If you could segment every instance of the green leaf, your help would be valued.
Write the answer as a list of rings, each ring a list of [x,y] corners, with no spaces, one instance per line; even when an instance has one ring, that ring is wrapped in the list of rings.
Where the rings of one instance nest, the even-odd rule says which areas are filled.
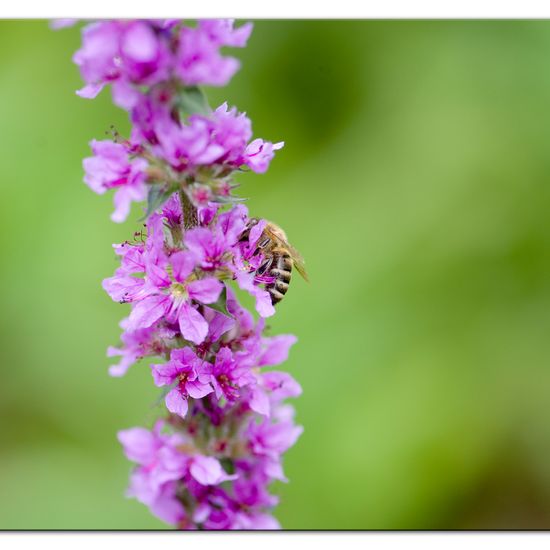
[[[227,457],[220,458],[220,462],[223,468],[229,475],[233,475],[234,474],[236,470],[234,462],[232,459]]]
[[[227,309],[227,294],[225,285],[217,301],[213,303],[209,304],[205,304],[206,306],[211,308],[219,312],[228,317],[233,318]]]
[[[178,101],[181,114],[187,116],[194,114],[208,115],[212,111],[205,95],[199,87],[186,87],[180,95]]]
[[[230,195],[230,196],[217,195],[212,198],[212,202],[214,202],[222,204],[234,204],[244,202],[248,200],[248,198],[238,197]]]
[[[163,205],[171,196],[175,191],[172,187],[168,187],[161,185],[152,185],[149,191],[148,196],[147,209],[144,217],[139,220],[142,221],[146,220],[149,216]]]

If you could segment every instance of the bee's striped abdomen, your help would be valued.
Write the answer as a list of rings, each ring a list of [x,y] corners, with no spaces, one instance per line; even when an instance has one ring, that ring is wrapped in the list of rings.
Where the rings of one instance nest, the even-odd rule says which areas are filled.
[[[272,304],[274,305],[281,301],[286,293],[291,279],[292,264],[292,260],[287,250],[283,248],[276,248],[272,250],[272,258],[271,267],[269,274],[275,278],[275,282],[271,283],[266,286],[266,289],[271,296]]]

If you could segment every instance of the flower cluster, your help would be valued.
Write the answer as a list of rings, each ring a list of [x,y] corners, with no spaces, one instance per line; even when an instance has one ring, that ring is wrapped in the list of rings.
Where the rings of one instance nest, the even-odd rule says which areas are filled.
[[[275,151],[283,146],[282,142],[274,143],[252,138],[251,122],[247,116],[224,103],[212,112],[197,85],[221,86],[227,83],[240,66],[237,59],[220,55],[220,47],[244,47],[252,29],[251,23],[235,29],[232,21],[222,20],[199,21],[194,28],[175,21],[103,21],[87,25],[83,31],[83,47],[73,56],[87,85],[76,93],[92,99],[109,83],[112,87],[114,103],[129,111],[133,132],[128,140],[90,142],[94,156],[85,160],[86,182],[97,194],[116,188],[113,221],[125,221],[132,202],[143,201],[152,185],[162,182],[165,196],[183,187],[194,206],[202,206],[210,202],[231,202],[231,191],[235,186],[232,179],[233,172],[248,169],[258,173],[266,172]]]
[[[245,47],[253,26],[248,24],[236,29],[231,20],[209,20],[199,21],[197,26],[192,28],[177,20],[148,21],[144,20],[116,20],[93,23],[84,28],[82,48],[75,53],[73,60],[79,67],[86,85],[77,93],[82,97],[93,98],[108,84],[112,84],[115,103],[124,107],[135,99],[135,89],[141,86],[150,86],[178,79],[186,85],[200,85],[225,86],[239,68],[239,61],[232,57],[224,57],[219,53],[222,46]]]
[[[284,144],[253,140],[250,119],[224,104],[212,111],[197,85],[225,85],[238,69],[238,60],[220,54],[220,47],[244,47],[252,29],[251,23],[235,28],[232,21],[208,20],[189,27],[176,20],[99,21],[83,28],[83,46],[74,56],[86,84],[77,94],[93,99],[106,84],[111,84],[115,103],[128,111],[132,127],[128,139],[114,132],[112,140],[91,141],[93,156],[84,159],[85,183],[98,194],[114,189],[114,222],[126,220],[132,202],[146,202],[144,228],[113,248],[121,264],[102,286],[113,300],[130,306],[129,314],[122,322],[121,346],[108,348],[108,356],[118,358],[109,370],[111,376],[122,377],[132,365],[149,356],[152,382],[161,389],[162,413],[151,429],[136,427],[118,433],[127,457],[134,463],[128,494],[148,506],[153,514],[169,524],[185,529],[274,529],[280,527],[270,512],[278,501],[267,489],[274,480],[285,481],[281,460],[284,452],[293,445],[303,429],[293,422],[294,410],[284,401],[301,393],[300,385],[287,373],[267,369],[285,362],[296,339],[293,335],[267,336],[264,319],[276,313],[266,287],[275,279],[258,268],[266,261],[261,243],[266,221],[249,218],[247,208],[233,195],[235,171],[265,172],[276,150]],[[257,317],[241,306],[231,283],[254,298]]]

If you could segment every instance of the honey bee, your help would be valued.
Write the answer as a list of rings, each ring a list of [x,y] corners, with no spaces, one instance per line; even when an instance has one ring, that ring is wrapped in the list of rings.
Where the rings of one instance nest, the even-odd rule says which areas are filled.
[[[260,276],[267,275],[273,277],[274,281],[266,285],[266,289],[271,297],[272,305],[276,304],[282,300],[288,289],[291,278],[293,266],[307,282],[309,280],[304,264],[304,260],[297,250],[290,245],[284,232],[278,225],[268,221],[257,242],[255,254],[259,252],[263,254],[264,260],[255,273]],[[248,239],[250,229],[261,220],[255,218],[251,218],[241,240]]]

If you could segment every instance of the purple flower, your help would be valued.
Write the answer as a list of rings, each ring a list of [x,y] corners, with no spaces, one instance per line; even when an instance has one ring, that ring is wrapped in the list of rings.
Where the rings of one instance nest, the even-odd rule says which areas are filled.
[[[213,389],[210,383],[211,378],[206,363],[197,357],[190,347],[171,351],[170,361],[164,364],[152,364],[152,371],[156,386],[167,386],[176,383],[175,387],[171,389],[165,398],[166,405],[169,411],[182,417],[187,414],[188,406],[187,397],[199,399],[211,393]]]
[[[223,155],[224,151],[223,147],[212,140],[209,121],[203,117],[195,116],[190,117],[188,124],[181,124],[173,120],[169,112],[159,111],[153,123],[153,130],[159,145],[154,148],[155,153],[171,165],[176,171],[181,172],[200,165],[208,165],[213,163]]]
[[[231,339],[235,340],[246,334],[250,333],[254,330],[255,324],[253,315],[238,302],[235,292],[229,287],[227,287],[227,308],[229,312],[238,322],[235,328],[235,334],[232,334]]]
[[[178,77],[187,85],[202,85],[225,86],[239,68],[240,64],[234,57],[223,57],[220,53],[220,47],[225,46],[244,47],[252,29],[252,25],[248,24],[233,30],[233,21],[201,21],[197,28],[183,27],[180,32],[178,49],[176,55],[176,62],[175,71]]]
[[[160,355],[167,349],[165,344],[175,337],[178,332],[168,327],[153,327],[144,328],[134,331],[124,331],[121,336],[121,340],[123,344],[122,348],[109,347],[107,351],[108,357],[121,356],[120,364],[109,366],[109,374],[114,377],[122,377],[134,363],[143,357],[149,355]],[[121,328],[126,329],[128,320],[125,319],[121,323]]]
[[[176,482],[167,482],[161,486],[155,499],[148,504],[152,514],[161,520],[172,525],[183,525],[187,524],[185,511],[180,500],[177,497],[176,492],[178,486]],[[135,496],[130,490],[129,496]]]
[[[221,231],[228,246],[232,246],[236,244],[246,226],[248,219],[248,209],[243,205],[237,205],[230,209],[230,210],[219,215],[218,222],[216,226],[217,230]]]
[[[255,172],[260,173],[266,172],[274,155],[274,151],[279,150],[284,146],[284,142],[273,144],[260,139],[256,139],[250,143],[248,143],[252,136],[251,122],[244,113],[239,113],[235,107],[228,109],[228,105],[225,103],[220,106],[208,117],[193,116],[190,120],[207,120],[210,128],[211,142],[219,147],[222,153],[215,162],[230,166],[236,169],[245,164]]]
[[[275,366],[285,362],[288,358],[290,347],[294,345],[297,341],[297,339],[294,335],[288,334],[262,338],[262,350],[260,358],[258,360],[258,366],[264,366],[266,365]]]
[[[224,161],[230,163],[239,165],[248,142],[252,136],[251,122],[247,116],[243,113],[238,113],[234,106],[230,111],[226,101],[214,111],[211,118],[212,122],[213,133],[215,137],[215,142],[224,150]]]
[[[82,48],[74,54],[73,60],[79,67],[86,86],[76,93],[82,97],[94,98],[106,84],[119,78],[120,70],[116,63],[119,50],[119,42],[122,29],[121,24],[115,21],[103,21],[88,25],[82,29]]]
[[[82,48],[74,54],[73,60],[79,67],[86,86],[77,92],[81,97],[94,98],[106,84],[110,83],[125,88],[131,83],[142,85],[151,85],[167,78],[171,60],[171,55],[167,45],[159,37],[151,25],[143,21],[127,21],[117,20],[94,23],[83,28],[82,34],[83,40]],[[119,89],[118,95],[121,99],[123,95]]]
[[[124,271],[116,271],[115,276],[105,280],[103,284],[104,288],[114,300],[130,302],[134,304],[128,320],[128,330],[134,331],[140,328],[148,328],[161,319],[177,323],[184,338],[199,345],[205,338],[208,332],[208,325],[204,318],[193,305],[192,302],[207,304],[216,302],[223,288],[223,284],[215,278],[209,277],[196,280],[191,276],[196,264],[187,250],[173,253],[168,259],[160,252],[154,262],[147,262],[144,278],[130,276]]]
[[[199,455],[193,458],[190,465],[189,471],[192,477],[202,485],[217,485],[225,481],[237,479],[238,475],[228,475],[223,469],[220,463],[216,458]]]
[[[167,78],[170,60],[170,53],[167,46],[155,32],[149,24],[143,21],[133,21],[124,27],[120,37],[120,63],[125,77],[132,82],[140,84],[153,84]]]
[[[238,473],[238,478],[233,485],[233,492],[235,500],[238,502],[241,508],[254,509],[263,509],[272,507],[278,505],[278,498],[270,494],[267,489],[271,479],[265,472],[261,461],[249,459],[236,461],[236,470]]]
[[[81,97],[94,98],[106,84],[112,83],[115,88],[125,88],[125,93],[115,92],[116,103],[125,108],[131,107],[122,96],[129,91],[128,85],[151,86],[176,76],[186,85],[225,85],[241,65],[235,58],[222,56],[219,49],[224,46],[241,47],[245,45],[252,28],[251,23],[234,30],[232,20],[221,20],[201,21],[196,28],[182,27],[178,32],[176,21],[165,22],[137,20],[129,21],[117,20],[112,21],[102,21],[85,26],[82,31],[82,48],[75,53],[73,60],[79,67],[86,86],[77,92]],[[66,26],[63,19],[58,21],[57,27]]]
[[[132,461],[137,463],[138,467],[133,471],[128,496],[133,496],[143,503],[149,506],[162,517],[171,521],[177,517],[184,517],[183,507],[175,505],[174,481],[182,478],[187,469],[188,458],[176,450],[177,445],[181,443],[181,438],[176,434],[171,435],[161,434],[162,423],[158,423],[152,432],[143,428],[134,428],[118,432],[118,438],[123,446],[126,456]],[[165,517],[170,509],[169,518]]]
[[[152,432],[143,428],[134,428],[118,432],[118,438],[124,448],[124,451],[128,459],[142,465],[151,463],[155,460],[156,454],[163,445],[163,442],[158,431]]]
[[[236,243],[246,224],[247,216],[247,209],[243,205],[239,205],[220,215],[217,224],[213,229],[200,227],[187,231],[185,236],[184,243],[202,269],[208,271],[229,267],[232,254],[232,247]]]
[[[260,424],[253,421],[248,425],[247,437],[250,441],[250,445],[254,454],[271,458],[276,459],[294,444],[303,431],[302,426],[297,426],[290,420],[285,420],[278,422],[273,422],[268,419],[264,419]]]
[[[169,116],[169,111],[172,98],[172,94],[159,85],[159,89],[154,88],[149,94],[145,95],[140,94],[131,100],[132,106],[130,111],[130,115],[132,124],[131,137],[131,142],[144,145],[156,145],[160,142],[156,132],[157,121]]]
[[[132,105],[132,118],[134,125],[131,141],[151,146],[155,155],[163,159],[178,173],[187,172],[196,173],[199,166],[222,166],[232,171],[246,165],[256,172],[266,172],[275,150],[282,148],[283,142],[275,144],[258,139],[248,143],[252,136],[251,123],[244,113],[239,113],[235,108],[229,109],[226,102],[209,115],[192,115],[185,121],[174,119],[170,104],[170,92],[166,92],[166,98],[158,92],[150,96],[134,97],[130,90],[128,100],[123,99],[128,105]],[[196,185],[188,190],[196,205],[205,205],[210,198],[207,186]],[[217,190],[221,196],[227,196],[231,188],[227,181],[218,182]]]
[[[253,23],[247,23],[236,29],[233,28],[234,20],[230,19],[210,19],[199,21],[199,27],[214,43],[225,46],[238,47],[245,47],[253,28]]]
[[[230,402],[235,401],[239,396],[239,389],[245,386],[255,383],[255,378],[248,367],[239,365],[235,360],[233,354],[230,349],[223,347],[216,353],[215,364],[210,368],[211,378],[211,382],[214,388],[217,398],[225,397]]]
[[[285,372],[272,371],[266,372],[261,375],[261,384],[269,394],[271,399],[275,402],[279,402],[290,397],[298,397],[302,392],[301,387],[291,375]]]
[[[277,405],[286,398],[300,396],[302,391],[300,385],[288,373],[272,371],[261,374],[257,378],[257,384],[252,388],[249,403],[250,407],[259,414],[269,417],[273,407]]]
[[[270,162],[274,156],[274,151],[281,149],[284,145],[284,142],[273,144],[269,142],[265,142],[260,139],[256,139],[247,146],[244,157],[243,163],[250,167],[255,173],[262,173],[266,172],[269,166]]]
[[[110,189],[116,189],[114,198],[115,210],[111,217],[113,221],[120,222],[124,221],[128,215],[131,201],[143,201],[147,195],[147,189],[145,184],[147,163],[143,158],[130,159],[128,148],[121,144],[108,141],[100,141],[92,140],[90,144],[95,156],[84,159],[83,163],[85,174],[84,181],[92,190],[99,194],[103,194]]]
[[[235,319],[209,308],[205,308],[204,317],[208,324],[208,334],[204,341],[197,349],[205,348],[203,350],[209,350],[212,345],[217,342],[228,332],[235,327],[236,323]]]
[[[180,227],[183,221],[183,216],[180,201],[178,194],[173,194],[164,205],[162,209],[162,217],[169,228],[173,228]]]
[[[228,259],[223,257],[228,253],[228,248],[224,236],[219,232],[213,231],[205,227],[197,227],[186,232],[184,243],[202,269],[209,271],[218,269],[227,264]]]
[[[235,277],[239,287],[246,291],[254,297],[256,301],[255,306],[258,313],[264,318],[274,315],[275,309],[272,303],[270,293],[255,284],[253,274],[241,271],[237,271]]]
[[[103,287],[113,300],[123,303],[129,303],[139,301],[149,294],[150,289],[146,284],[145,278],[141,276],[146,271],[148,266],[167,262],[164,247],[163,220],[159,215],[154,214],[149,219],[147,226],[147,238],[146,242],[139,241],[132,243],[128,241],[117,245],[113,245],[116,254],[120,257],[121,263],[120,267],[115,271],[115,276],[103,280]],[[132,331],[147,327],[134,327],[126,321],[126,329]],[[142,234],[138,235],[142,238]]]

